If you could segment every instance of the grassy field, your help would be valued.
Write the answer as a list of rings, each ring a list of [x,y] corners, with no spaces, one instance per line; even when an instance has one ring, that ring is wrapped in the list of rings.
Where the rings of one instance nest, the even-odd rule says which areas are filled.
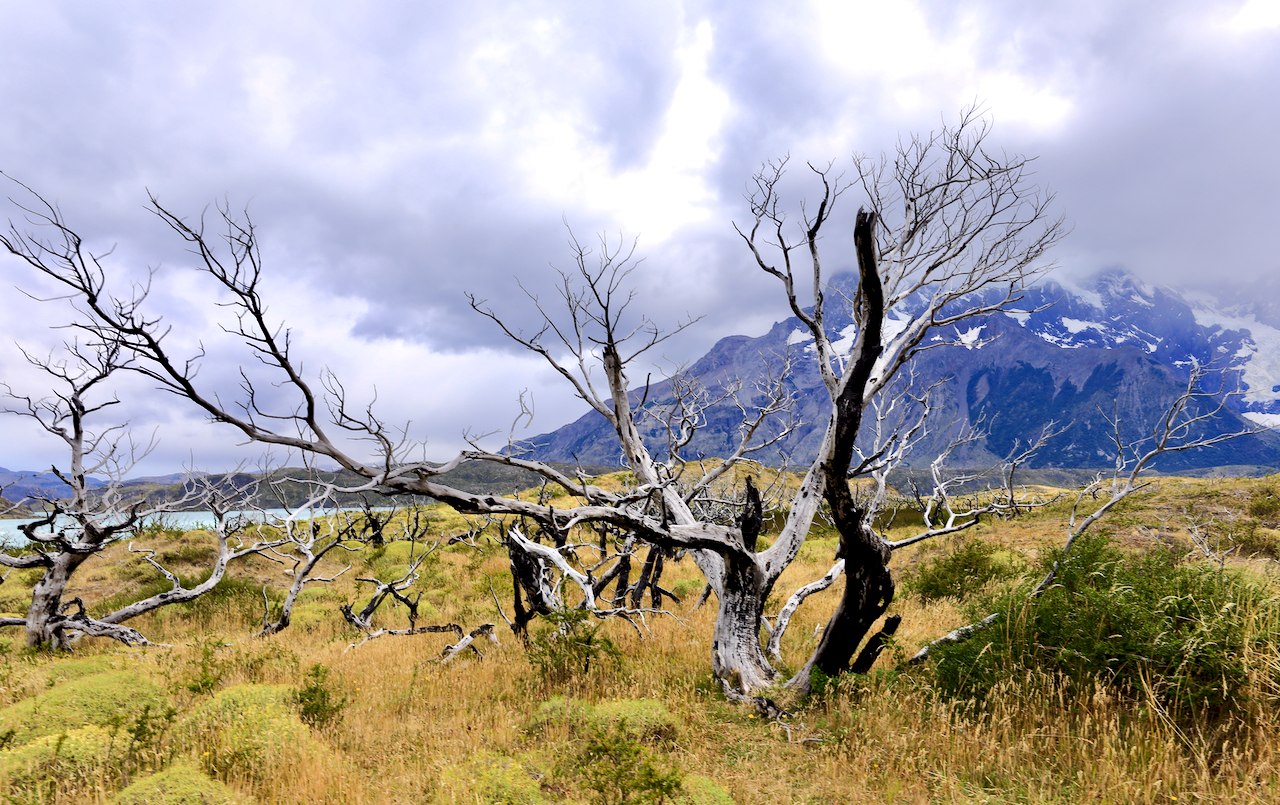
[[[1038,557],[1063,539],[1070,503],[1064,500],[1016,520],[984,522],[971,542],[947,539],[895,555],[902,626],[873,675],[831,681],[806,701],[776,696],[795,715],[771,722],[722,698],[709,674],[714,604],[692,610],[703,583],[692,561],[669,562],[662,582],[686,601],[638,631],[620,620],[580,627],[597,642],[589,668],[564,664],[553,641],[535,639],[532,653],[513,637],[495,608],[494,597],[510,610],[511,583],[502,547],[443,546],[426,561],[420,585],[424,623],[497,624],[498,641],[444,665],[437,661],[451,634],[385,637],[351,648],[363,635],[345,625],[337,606],[368,598],[360,577],[392,578],[405,569],[411,547],[403,542],[349,556],[354,566],[334,583],[308,586],[288,631],[262,640],[248,637],[262,625],[262,585],[278,592],[286,582],[278,565],[256,559],[236,568],[233,582],[199,602],[166,608],[130,624],[171,647],[131,650],[107,641],[87,641],[71,656],[29,655],[13,629],[0,661],[0,786],[9,803],[603,803],[651,801],[698,803],[994,802],[1069,803],[1280,802],[1277,630],[1280,626],[1274,559],[1280,552],[1280,481],[1163,479],[1121,506],[1106,523],[1114,544],[1133,556],[1163,550],[1175,567],[1218,574],[1217,566],[1193,554],[1186,523],[1239,546],[1221,572],[1252,592],[1228,605],[1249,631],[1240,648],[1202,643],[1195,651],[1227,659],[1241,674],[1226,711],[1171,708],[1164,680],[1139,671],[1137,686],[1101,677],[1071,678],[1058,666],[1020,668],[1001,677],[975,700],[947,695],[932,664],[897,670],[911,653],[1036,574]],[[155,571],[119,546],[87,563],[74,586],[92,610],[143,596],[154,583]],[[802,663],[839,590],[812,597],[796,616],[784,648],[787,664]],[[835,537],[816,532],[779,585],[771,613],[794,588],[829,569]],[[208,533],[152,534],[162,560],[195,575],[212,554]],[[0,585],[0,611],[23,612],[35,572],[19,570]],[[440,537],[461,528],[459,517],[440,510],[433,526]],[[385,606],[378,618],[386,626],[403,626],[403,610]],[[975,643],[978,660],[997,651],[985,636]],[[942,593],[922,582],[941,578]]]

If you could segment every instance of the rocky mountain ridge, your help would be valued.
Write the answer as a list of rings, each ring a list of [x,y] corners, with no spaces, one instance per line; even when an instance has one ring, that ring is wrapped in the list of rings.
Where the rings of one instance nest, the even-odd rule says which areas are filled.
[[[1018,444],[1033,440],[1050,420],[1069,427],[1036,456],[1032,467],[1105,467],[1114,460],[1113,430],[1107,419],[1119,417],[1125,441],[1141,438],[1185,387],[1189,368],[1196,364],[1220,370],[1224,388],[1241,390],[1228,411],[1207,426],[1213,433],[1280,424],[1280,330],[1238,305],[1229,307],[1204,294],[1186,294],[1164,287],[1150,287],[1123,271],[1108,269],[1083,282],[1049,281],[1029,289],[1008,311],[975,318],[930,333],[913,365],[917,381],[941,381],[933,390],[932,434],[917,447],[909,461],[917,467],[927,466],[945,442],[966,428],[982,429],[988,435],[953,459],[971,467],[995,461]],[[760,458],[771,465],[790,455],[791,463],[808,463],[817,452],[830,403],[821,382],[810,335],[797,319],[789,317],[759,337],[729,336],[688,368],[711,391],[738,380],[748,390],[769,371],[777,372],[787,353],[795,366],[787,380],[801,426]],[[619,462],[616,439],[604,418],[593,412],[568,425],[528,441],[536,458],[604,464]],[[1280,436],[1264,432],[1206,449],[1165,456],[1160,467],[1170,471],[1236,465],[1258,472],[1280,467]],[[723,403],[707,411],[705,424],[685,455],[725,456],[736,442],[740,415],[733,403]],[[855,331],[849,313],[828,307],[828,331],[839,335],[838,347],[850,347]],[[649,388],[645,408],[658,415],[673,402],[669,381]],[[830,298],[851,297],[852,275],[834,278]],[[645,425],[652,449],[664,443],[657,417]],[[901,326],[902,318],[888,317],[886,328]]]

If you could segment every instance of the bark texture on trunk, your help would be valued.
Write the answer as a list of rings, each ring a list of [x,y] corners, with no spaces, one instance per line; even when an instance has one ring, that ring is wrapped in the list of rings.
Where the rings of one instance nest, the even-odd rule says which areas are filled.
[[[63,604],[62,598],[70,579],[78,567],[88,558],[89,554],[62,552],[53,556],[42,577],[34,587],[26,623],[26,646],[31,649],[48,648],[55,650],[69,648],[68,639],[61,622]]]
[[[747,694],[768,688],[776,681],[777,673],[769,663],[761,645],[760,635],[766,591],[762,590],[762,577],[755,565],[742,562],[727,562],[723,588],[718,591],[719,606],[713,639],[713,671],[716,678],[727,682],[735,689]]]
[[[888,564],[889,550],[871,529],[864,529],[862,539],[852,540],[845,552],[845,586],[841,599],[828,623],[811,661],[811,666],[832,677],[858,667],[865,674],[883,646],[883,638],[877,641],[875,648],[869,643],[866,652],[854,662],[855,653],[874,624],[885,612],[893,599],[894,584]]]

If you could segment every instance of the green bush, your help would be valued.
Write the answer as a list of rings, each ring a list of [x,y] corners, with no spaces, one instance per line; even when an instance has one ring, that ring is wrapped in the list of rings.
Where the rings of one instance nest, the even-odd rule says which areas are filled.
[[[671,589],[678,596],[682,599],[689,599],[701,593],[706,583],[703,579],[685,579],[675,583]],[[685,601],[685,605],[693,602]]]
[[[1280,558],[1280,531],[1264,527],[1256,520],[1251,518],[1246,518],[1231,531],[1230,536],[1239,547],[1239,554],[1246,557],[1259,555],[1274,558]],[[1231,543],[1225,543],[1223,547],[1229,547]]]
[[[208,532],[202,531],[190,532],[177,542],[164,546],[158,553],[157,558],[159,562],[167,567],[177,564],[198,565],[213,564],[220,552],[215,538],[211,536],[205,540],[197,540],[197,536],[208,536]]]
[[[580,750],[561,764],[561,773],[580,782],[584,787],[596,794],[601,805],[626,805],[630,803],[665,802],[683,790],[683,775],[672,761],[660,758],[640,743],[624,719],[593,727]]]
[[[331,691],[328,681],[328,668],[321,664],[314,664],[307,672],[304,686],[294,694],[294,701],[302,720],[313,727],[320,728],[338,719],[347,703],[345,695],[340,699]]]
[[[539,673],[542,684],[550,686],[560,686],[588,675],[594,666],[599,669],[601,665],[619,665],[621,660],[621,653],[609,638],[601,634],[603,623],[590,624],[591,613],[582,609],[567,609],[545,616],[549,624],[532,639],[529,649],[529,659]]]
[[[46,735],[26,744],[0,753],[0,780],[6,783],[10,801],[23,802],[12,795],[19,793],[34,795],[34,801],[53,802],[58,794],[96,788],[113,770],[113,743],[119,739],[103,727],[89,726],[74,730]]]
[[[1012,578],[1020,572],[1012,563],[1000,557],[995,546],[974,537],[955,539],[949,550],[934,556],[925,561],[906,584],[907,589],[920,597],[924,602],[951,597],[965,599],[979,591],[991,581]]]
[[[191,663],[191,672],[184,686],[190,693],[201,694],[209,693],[219,686],[226,671],[227,660],[219,655],[224,646],[220,638],[213,636],[208,636],[198,640],[199,657]]]
[[[484,803],[488,805],[543,805],[552,801],[543,796],[539,783],[521,764],[511,759],[494,755],[483,754],[465,765],[447,769],[441,779],[442,787],[459,801]]]
[[[131,722],[147,707],[152,712],[163,712],[170,702],[159,686],[134,672],[126,671],[112,671],[83,677],[59,684],[42,693],[0,710],[0,735],[13,729],[15,742],[21,744],[36,738],[56,734],[90,725],[103,727]]]
[[[1280,514],[1280,495],[1272,486],[1263,486],[1254,490],[1250,497],[1248,512],[1251,516],[1266,522],[1275,522]]]
[[[684,778],[684,791],[682,796],[678,797],[675,801],[689,805],[735,805],[734,801],[726,790],[709,778],[701,775],[689,775]]]
[[[982,699],[995,684],[1024,677],[1027,670],[1036,669],[1060,675],[1074,684],[1100,678],[1136,698],[1148,685],[1162,706],[1181,719],[1213,719],[1241,706],[1248,678],[1242,656],[1250,641],[1270,639],[1270,635],[1254,635],[1250,628],[1250,615],[1266,604],[1266,591],[1238,576],[1201,563],[1181,564],[1169,549],[1157,548],[1142,554],[1123,554],[1100,535],[1081,536],[1069,557],[1055,551],[1045,558],[1045,569],[1060,562],[1054,584],[1038,599],[1028,600],[1024,592],[1007,594],[1003,602],[987,602],[998,609],[974,609],[974,613],[1000,611],[1002,619],[966,642],[941,649],[935,667],[938,686],[947,697]]]
[[[607,701],[594,705],[579,699],[555,697],[541,705],[529,725],[529,732],[540,732],[548,726],[555,724],[564,725],[575,731],[597,731],[608,728],[612,724],[624,724],[629,735],[642,742],[657,745],[673,745],[679,734],[676,720],[662,702],[648,699],[631,699]]]
[[[120,663],[107,656],[98,656],[82,658],[67,658],[63,655],[59,655],[44,668],[48,688],[58,684],[100,674],[119,669]]]
[[[184,761],[179,761],[168,769],[138,781],[119,792],[110,802],[115,805],[248,805],[249,800],[240,796],[223,784],[206,776],[196,767]]]
[[[286,686],[241,685],[225,689],[180,719],[174,731],[177,745],[191,755],[202,759],[207,772],[222,779],[237,778],[264,779],[282,764],[293,763],[304,757],[328,755],[329,751],[313,738],[308,728],[295,713],[295,691]]]

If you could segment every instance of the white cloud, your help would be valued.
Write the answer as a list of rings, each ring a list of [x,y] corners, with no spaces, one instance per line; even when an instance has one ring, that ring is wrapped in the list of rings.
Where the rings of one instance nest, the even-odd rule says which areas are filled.
[[[867,83],[910,116],[937,114],[940,99],[944,109],[953,111],[975,102],[994,113],[1003,125],[1021,127],[1038,134],[1054,133],[1064,127],[1075,105],[1071,97],[1047,77],[1025,74],[1015,51],[1006,58],[984,51],[979,20],[972,15],[963,15],[940,37],[917,2],[882,3],[870,0],[812,0],[816,18],[814,28],[827,59],[850,80]]]
[[[680,227],[708,219],[717,197],[705,178],[718,153],[716,140],[730,107],[729,95],[707,76],[708,59],[715,43],[711,24],[705,20],[685,32],[672,58],[678,63],[680,75],[663,116],[662,132],[640,165],[619,170],[616,159],[602,143],[584,115],[570,105],[554,101],[546,107],[513,109],[494,108],[489,113],[486,137],[517,149],[515,157],[528,192],[564,209],[589,208],[605,219],[608,226],[643,236],[645,243],[652,246],[666,240]],[[475,55],[476,61],[509,66],[514,55],[510,44],[487,44]],[[543,35],[542,44],[554,37],[549,28]]]
[[[1280,0],[1249,0],[1229,19],[1228,28],[1240,32],[1252,32],[1280,28]]]

